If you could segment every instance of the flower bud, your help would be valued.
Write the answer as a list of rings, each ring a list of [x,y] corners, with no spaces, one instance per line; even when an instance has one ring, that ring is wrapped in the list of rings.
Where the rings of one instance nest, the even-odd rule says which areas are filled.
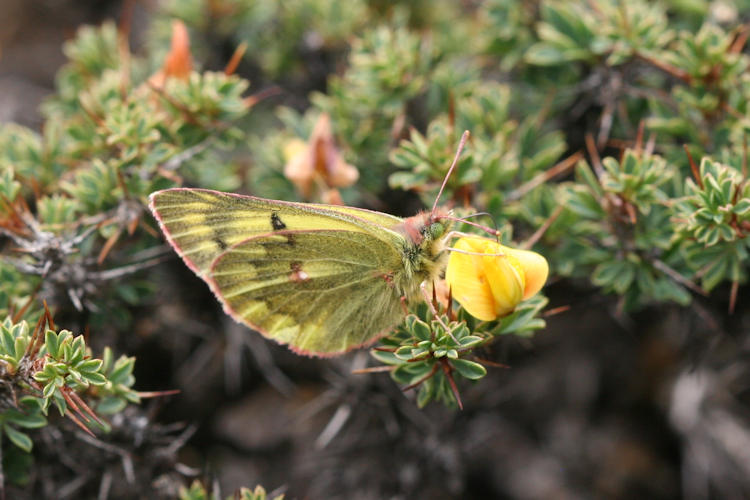
[[[446,273],[446,281],[450,287],[454,298],[473,316],[481,320],[489,321],[510,314],[521,301],[534,295],[541,289],[548,275],[548,264],[544,257],[534,252],[507,247],[494,240],[480,237],[462,237],[455,243],[454,248],[460,251],[451,251]]]

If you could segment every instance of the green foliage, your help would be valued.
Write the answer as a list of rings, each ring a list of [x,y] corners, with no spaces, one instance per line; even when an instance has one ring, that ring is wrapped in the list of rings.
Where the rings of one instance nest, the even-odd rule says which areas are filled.
[[[208,492],[203,484],[196,479],[189,488],[181,488],[178,495],[178,500],[220,500],[217,495]],[[265,490],[262,486],[258,485],[253,490],[244,487],[239,489],[232,495],[226,497],[226,500],[284,500],[284,495],[277,495],[271,498],[267,494]]]
[[[132,375],[134,359],[123,356],[114,362],[111,350],[106,348],[103,359],[93,358],[82,336],[75,336],[68,330],[44,329],[41,320],[33,331],[25,320],[15,323],[8,317],[0,325],[0,376],[2,380],[3,392],[0,402],[0,422],[5,436],[15,445],[29,453],[33,445],[32,437],[17,428],[32,429],[48,426],[47,414],[49,407],[54,404],[61,415],[67,415],[80,426],[86,424],[98,427],[106,431],[109,426],[86,407],[79,395],[90,397],[99,402],[102,410],[113,409],[121,410],[128,403],[139,403],[141,398],[132,388],[135,381]]]
[[[388,145],[392,138],[394,122],[406,119],[408,102],[426,92],[431,70],[434,66],[436,55],[427,41],[405,28],[392,29],[381,27],[367,31],[353,43],[349,57],[349,67],[342,77],[331,77],[327,94],[314,94],[311,98],[314,106],[330,115],[337,131],[356,157],[363,157],[363,152],[372,153],[368,159],[367,168],[362,169],[364,188],[377,189],[381,187],[382,177],[376,174],[387,162]]]
[[[593,4],[565,1],[546,2],[542,5],[540,22],[536,28],[540,40],[530,47],[526,53],[526,61],[532,64],[544,66],[556,66],[572,62],[596,63],[604,59],[608,65],[619,65],[636,56],[656,55],[674,38],[674,32],[669,29],[664,6],[658,2],[638,1],[626,3],[605,0]]]
[[[380,362],[391,367],[391,377],[396,383],[409,388],[418,388],[417,403],[421,408],[431,401],[438,401],[452,407],[461,406],[456,380],[463,378],[474,381],[483,378],[488,372],[478,358],[475,351],[495,340],[497,336],[511,334],[525,336],[545,327],[545,323],[537,314],[547,303],[547,299],[538,295],[520,304],[510,315],[488,323],[480,322],[461,309],[455,312],[453,321],[446,315],[442,315],[440,322],[436,319],[426,304],[422,304],[390,335],[382,341],[382,346],[371,351],[372,356]]]
[[[58,93],[43,106],[47,118],[42,135],[14,124],[0,128],[0,195],[0,228],[23,252],[4,254],[0,267],[2,273],[22,272],[26,281],[12,278],[0,293],[7,296],[1,307],[21,308],[29,294],[41,282],[41,291],[54,302],[68,303],[80,310],[107,297],[123,296],[132,284],[111,282],[122,274],[103,271],[100,266],[124,232],[133,233],[141,223],[146,197],[155,190],[177,184],[175,169],[209,187],[232,189],[239,185],[236,165],[217,155],[216,150],[232,147],[241,133],[232,124],[246,115],[250,105],[245,99],[248,82],[236,76],[210,72],[192,74],[185,78],[166,77],[162,86],[143,71],[146,62],[134,56],[123,64],[114,25],[107,23],[99,28],[82,28],[78,36],[66,44],[65,52],[71,60],[58,75]],[[138,253],[155,241],[145,233],[118,248],[118,261],[127,265],[137,263]],[[111,307],[90,309],[125,319],[128,313],[121,305],[110,302]],[[38,200],[28,208],[19,198],[33,195]]]
[[[162,5],[161,14],[154,26],[151,42],[154,46],[154,55],[162,58],[170,35],[170,22],[172,18],[181,19],[194,29],[196,50],[199,54],[207,49],[204,45],[219,37],[225,38],[235,46],[245,42],[251,49],[245,56],[270,75],[276,77],[303,76],[308,69],[305,56],[318,51],[333,52],[345,50],[348,35],[362,28],[368,18],[367,4],[360,0],[338,0],[322,2],[317,0],[296,0],[289,2],[256,2],[245,0],[229,0],[213,3],[202,0],[170,0]]]
[[[748,230],[750,226],[750,187],[740,172],[729,166],[704,158],[700,166],[699,183],[687,178],[685,185],[685,196],[675,202],[675,238],[685,242],[683,250],[687,262],[695,271],[705,289],[709,291],[722,281],[727,280],[738,282],[746,280],[746,265],[748,254]]]
[[[691,299],[684,285],[687,279],[674,279],[686,270],[671,236],[669,222],[670,212],[666,203],[668,196],[664,190],[674,173],[661,157],[628,150],[620,162],[610,157],[604,159],[598,177],[584,161],[577,166],[578,183],[566,184],[566,206],[575,216],[576,223],[568,228],[572,231],[565,237],[560,237],[559,255],[552,259],[553,263],[558,262],[562,273],[579,276],[591,276],[591,281],[605,291],[618,294],[623,298],[625,307],[631,308],[655,301],[674,301],[685,304]]]

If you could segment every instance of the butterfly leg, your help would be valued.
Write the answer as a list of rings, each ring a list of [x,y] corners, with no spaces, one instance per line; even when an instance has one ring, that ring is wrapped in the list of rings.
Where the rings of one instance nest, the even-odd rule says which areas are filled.
[[[401,296],[400,299],[401,306],[403,311],[405,315],[409,315],[408,314],[407,300],[405,296]]]
[[[429,307],[431,312],[435,318],[440,324],[444,329],[449,336],[458,344],[458,342],[452,334],[450,329],[444,322],[438,313],[438,312],[427,289],[426,281],[423,281],[420,285],[420,289],[425,300]]]

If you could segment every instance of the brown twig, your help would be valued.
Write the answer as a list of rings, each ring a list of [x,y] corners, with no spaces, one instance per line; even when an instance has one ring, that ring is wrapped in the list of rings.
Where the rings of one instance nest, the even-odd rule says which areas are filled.
[[[733,314],[735,310],[736,303],[738,295],[739,285],[739,281],[733,279],[730,291],[729,301],[729,305],[728,310],[729,314]]]
[[[459,407],[459,409],[463,410],[463,406],[458,389],[458,388],[452,375],[452,368],[446,358],[440,358],[440,364],[447,379],[448,380],[455,398]]]
[[[353,370],[350,372],[353,374],[365,374],[372,373],[389,372],[394,370],[396,368],[393,366],[385,365],[377,366],[359,369]]]
[[[694,161],[692,156],[688,148],[687,144],[683,144],[683,148],[687,155],[690,165],[692,173],[697,183],[701,189],[704,189],[703,181],[700,175],[698,167]]]
[[[527,240],[521,244],[520,248],[528,250],[540,239],[549,228],[552,224],[562,213],[565,207],[564,205],[558,205],[553,212],[542,225]]]
[[[587,132],[585,136],[585,142],[590,158],[591,158],[592,166],[598,178],[601,179],[605,175],[605,171],[602,164],[601,158],[598,151],[596,143],[591,133]]]
[[[435,363],[427,374],[420,378],[415,382],[401,389],[405,392],[418,386],[433,376],[437,372],[439,364]]]
[[[224,70],[225,75],[232,75],[236,70],[240,62],[246,51],[248,46],[246,42],[242,42],[235,50]]]
[[[578,151],[543,172],[538,174],[507,195],[507,200],[517,200],[521,198],[527,193],[542,184],[566,172],[576,165],[579,160],[583,157],[583,151]]]
[[[282,90],[281,87],[275,85],[260,91],[244,99],[243,102],[247,108],[249,108],[261,101],[274,96],[282,94]]]
[[[540,317],[549,317],[557,315],[568,311],[571,309],[571,305],[564,305],[555,308],[549,309],[541,313]]]
[[[649,57],[638,52],[635,52],[635,57],[644,61],[652,65],[670,75],[682,81],[688,85],[692,83],[692,77],[685,71],[675,67],[663,61]]]
[[[700,287],[690,280],[686,278],[662,261],[654,258],[653,262],[653,266],[666,274],[675,281],[683,285],[702,296],[707,296],[707,293]]]

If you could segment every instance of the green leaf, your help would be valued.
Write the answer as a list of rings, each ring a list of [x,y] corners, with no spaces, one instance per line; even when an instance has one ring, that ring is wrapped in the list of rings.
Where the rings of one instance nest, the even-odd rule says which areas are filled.
[[[416,403],[419,408],[424,408],[433,398],[433,390],[432,388],[433,382],[431,379],[424,382],[417,392],[417,398]]]
[[[430,340],[432,332],[429,325],[422,321],[420,320],[414,322],[411,330],[416,338],[420,340]]]
[[[52,357],[56,359],[60,357],[60,346],[58,342],[59,337],[58,337],[57,333],[51,330],[46,330],[45,335],[45,346],[48,354]]]
[[[95,385],[103,385],[107,383],[107,378],[103,374],[95,372],[90,372],[82,374],[84,379],[90,384]]]
[[[546,42],[538,42],[530,47],[527,51],[524,57],[525,61],[530,64],[540,66],[557,66],[567,63],[566,57],[562,51]]]
[[[371,349],[370,351],[370,355],[380,362],[384,364],[392,365],[396,364],[400,364],[404,361],[395,356],[393,352]]]
[[[30,437],[26,434],[20,431],[19,431],[8,425],[3,425],[3,429],[10,441],[21,449],[27,452],[30,452],[33,446],[33,443]]]
[[[124,410],[127,405],[127,401],[118,397],[112,396],[101,399],[96,405],[96,409],[97,413],[105,415],[112,415]]]
[[[39,428],[44,426],[47,424],[47,420],[42,414],[35,412],[30,412],[26,413],[16,410],[6,410],[5,415],[7,420],[15,425],[26,428]]]
[[[102,368],[103,362],[101,359],[89,359],[77,364],[76,369],[83,373],[93,373],[98,372]]]
[[[486,369],[481,364],[464,359],[453,359],[450,364],[456,369],[456,371],[464,377],[471,380],[478,380],[486,375]]]

